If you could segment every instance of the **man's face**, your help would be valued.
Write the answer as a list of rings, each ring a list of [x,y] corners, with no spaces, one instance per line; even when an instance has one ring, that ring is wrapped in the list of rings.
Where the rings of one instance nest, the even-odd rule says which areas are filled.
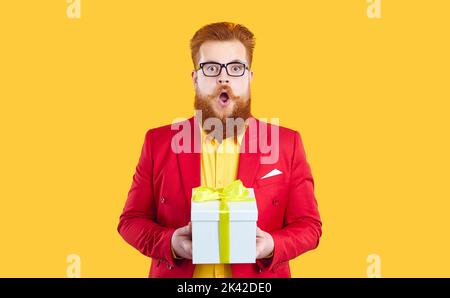
[[[250,116],[250,83],[253,76],[253,72],[246,69],[243,75],[235,77],[227,74],[226,68],[222,68],[220,74],[215,77],[206,76],[201,69],[191,72],[195,90],[195,108],[201,110],[205,119],[209,117],[218,117],[223,123],[226,118],[236,118],[240,117],[246,119]],[[245,46],[238,40],[230,41],[207,41],[202,44],[199,50],[199,58],[198,63],[213,62],[225,64],[235,61],[245,63],[248,67],[248,63]]]

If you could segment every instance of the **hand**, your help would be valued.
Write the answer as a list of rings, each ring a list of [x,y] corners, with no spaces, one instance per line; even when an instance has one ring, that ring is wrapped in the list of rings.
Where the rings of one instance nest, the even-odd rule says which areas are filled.
[[[268,256],[273,252],[274,248],[274,241],[271,235],[257,227],[256,234],[256,259],[260,259],[264,258]]]
[[[190,222],[189,224],[183,227],[177,229],[173,234],[171,240],[171,244],[174,251],[178,257],[180,257],[188,259],[192,259],[192,227]]]

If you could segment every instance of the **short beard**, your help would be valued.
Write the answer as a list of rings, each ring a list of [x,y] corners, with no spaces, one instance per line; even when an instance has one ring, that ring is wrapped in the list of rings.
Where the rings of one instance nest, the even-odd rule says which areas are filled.
[[[246,101],[241,97],[234,95],[231,88],[227,87],[221,87],[227,90],[230,98],[235,104],[231,113],[231,115],[218,115],[214,110],[213,106],[214,102],[220,94],[220,88],[217,88],[215,92],[211,95],[204,96],[200,95],[196,90],[194,108],[202,112],[202,126],[208,134],[215,129],[214,124],[211,129],[205,128],[205,121],[209,118],[216,118],[220,120],[222,124],[223,131],[222,135],[224,139],[234,136],[236,141],[237,135],[246,127],[231,126],[233,127],[227,127],[226,123],[229,118],[236,120],[240,118],[244,121],[251,117],[251,102],[250,89],[249,92],[248,100]]]

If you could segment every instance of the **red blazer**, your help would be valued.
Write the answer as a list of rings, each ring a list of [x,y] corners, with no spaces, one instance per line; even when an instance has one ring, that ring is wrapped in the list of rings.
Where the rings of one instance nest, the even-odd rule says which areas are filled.
[[[267,129],[259,129],[260,120],[253,118],[245,133],[240,152],[237,178],[241,180],[245,186],[254,188],[258,211],[257,226],[271,234],[274,240],[274,255],[268,259],[258,259],[255,264],[231,264],[232,277],[255,278],[290,277],[289,260],[317,247],[322,233],[322,225],[314,192],[314,183],[310,168],[306,158],[300,134],[296,131],[279,126],[279,159],[273,164],[262,164],[260,158],[267,154],[267,150],[250,150],[249,144],[256,139],[268,137],[269,143],[271,139],[271,125],[267,124]],[[179,132],[168,125],[147,130],[141,153],[132,182],[131,188],[117,228],[119,233],[127,242],[152,260],[149,277],[192,277],[195,266],[189,259],[174,259],[171,252],[171,236],[177,228],[187,225],[190,220],[191,189],[201,184],[200,153],[195,153],[193,148],[200,148],[200,137],[196,143],[192,137],[191,145],[192,153],[175,153],[171,146],[172,140]],[[193,117],[182,123],[190,125],[191,133],[200,133],[200,129]],[[282,174],[262,179],[260,178],[277,168]],[[259,134],[249,133],[251,125]]]

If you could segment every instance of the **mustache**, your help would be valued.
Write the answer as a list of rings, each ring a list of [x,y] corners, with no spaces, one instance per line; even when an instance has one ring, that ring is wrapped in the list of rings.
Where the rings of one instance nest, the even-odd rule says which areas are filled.
[[[212,94],[208,96],[208,99],[213,99],[219,97],[222,92],[226,92],[228,95],[230,99],[239,100],[240,98],[240,96],[236,96],[233,91],[231,87],[227,85],[223,85],[225,86],[217,86]]]

